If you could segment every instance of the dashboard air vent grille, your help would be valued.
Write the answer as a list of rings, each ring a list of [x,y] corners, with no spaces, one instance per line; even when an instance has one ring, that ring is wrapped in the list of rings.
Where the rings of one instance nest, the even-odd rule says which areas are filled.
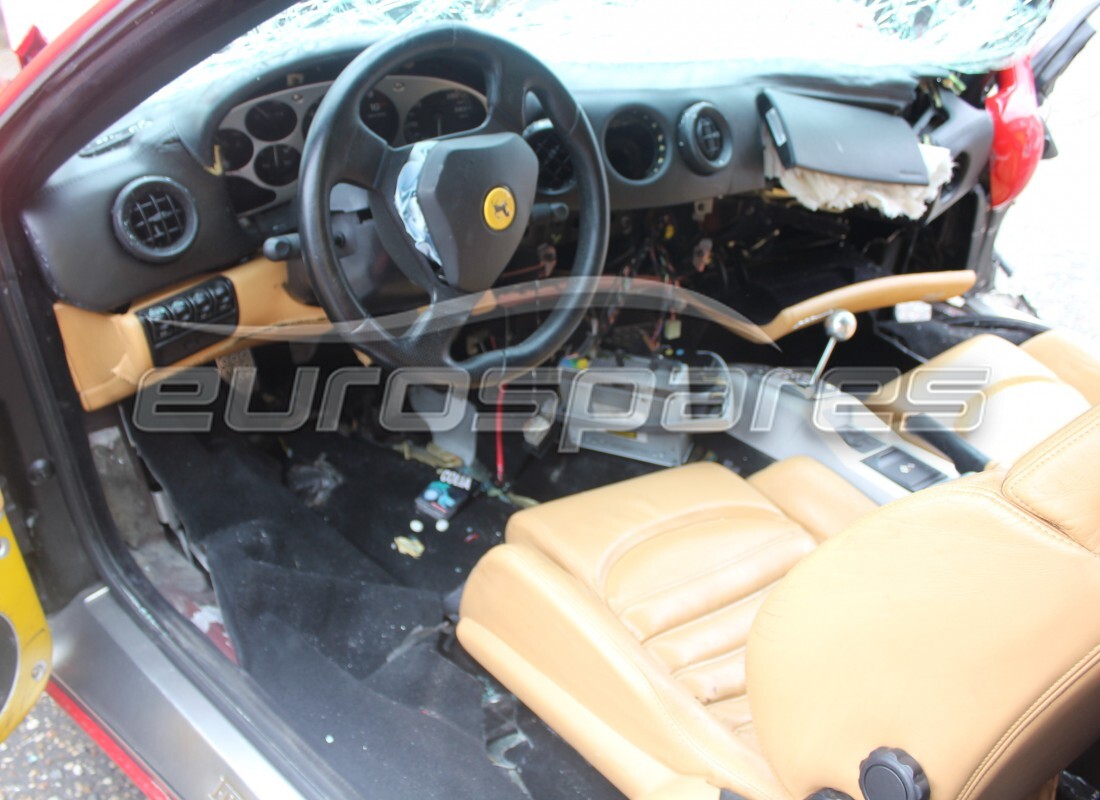
[[[178,182],[166,177],[145,177],[131,182],[118,194],[113,211],[113,219],[116,235],[124,248],[142,260],[154,262],[165,262],[179,257],[192,243],[197,232],[197,209],[190,193]]]
[[[127,207],[127,226],[144,246],[157,250],[168,248],[178,242],[186,232],[187,212],[172,193],[155,191],[144,191],[132,197]]]
[[[695,123],[695,136],[701,152],[708,161],[717,161],[722,152],[724,141],[723,134],[712,115],[703,113],[698,116]]]
[[[564,191],[574,184],[574,167],[563,141],[548,120],[540,120],[529,127],[525,134],[525,139],[536,155],[539,163],[538,188],[544,192],[555,193]]]
[[[730,163],[733,153],[733,138],[729,122],[720,110],[709,102],[698,102],[686,109],[682,114],[677,130],[677,140],[681,155],[692,170],[701,175],[711,175],[725,168]]]

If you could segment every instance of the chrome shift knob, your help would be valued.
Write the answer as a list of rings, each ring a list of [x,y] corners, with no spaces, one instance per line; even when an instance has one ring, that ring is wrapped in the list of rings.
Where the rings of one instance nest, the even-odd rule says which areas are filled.
[[[816,388],[821,380],[826,366],[838,342],[845,342],[853,337],[857,328],[857,320],[854,314],[846,310],[833,311],[824,321],[823,327],[828,339],[824,350],[815,369],[811,375],[809,385]]]
[[[857,329],[857,317],[848,310],[840,310],[832,313],[825,319],[823,326],[825,334],[830,338],[842,342],[850,340],[854,335]]]

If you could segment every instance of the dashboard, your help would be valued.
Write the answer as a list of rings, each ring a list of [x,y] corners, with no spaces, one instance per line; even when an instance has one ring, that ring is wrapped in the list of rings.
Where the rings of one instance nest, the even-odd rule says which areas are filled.
[[[239,214],[255,213],[288,202],[295,196],[302,149],[318,106],[330,87],[330,82],[294,85],[305,77],[298,73],[286,76],[289,88],[246,101],[234,107],[219,124],[214,140],[232,204]],[[360,118],[368,127],[391,145],[411,144],[438,136],[472,130],[485,121],[487,110],[486,98],[482,94],[452,80],[414,75],[389,76],[363,98],[359,111]]]
[[[296,230],[296,194],[302,149],[315,111],[334,80],[360,49],[343,45],[330,52],[295,53],[243,67],[174,95],[148,100],[61,167],[24,208],[21,221],[53,295],[60,301],[94,312],[113,312],[199,276],[241,264],[256,256],[266,238]],[[763,91],[777,87],[830,101],[901,114],[917,97],[919,80],[894,74],[880,78],[793,74],[719,73],[713,68],[590,65],[557,71],[585,110],[604,152],[612,211],[616,213],[693,204],[767,189],[762,128],[756,101]],[[365,124],[392,144],[401,145],[478,127],[486,117],[485,76],[480,66],[455,56],[404,65],[367,95],[358,111]],[[523,136],[539,159],[538,202],[575,210],[579,201],[568,153],[533,96],[528,98]],[[988,157],[988,114],[947,94],[941,124],[931,139],[949,146],[963,170],[951,181],[957,198],[975,185]],[[366,199],[358,198],[345,211],[366,211]]]
[[[613,207],[624,210],[682,202],[763,188],[764,178],[754,106],[755,90],[744,87],[735,90],[713,89],[708,93],[720,103],[683,98],[680,92],[654,96],[640,103],[635,95],[616,97],[599,91],[581,100],[601,137],[608,167]],[[302,149],[318,106],[331,85],[331,81],[303,84],[304,74],[294,71],[281,77],[288,87],[235,104],[220,121],[214,134],[215,160],[223,171],[230,199],[238,215],[253,215],[288,203],[295,198]],[[482,92],[453,80],[433,76],[391,75],[365,96],[358,113],[364,124],[392,145],[399,146],[477,128],[487,117],[487,100]],[[540,159],[539,191],[543,198],[572,204],[575,184],[572,165],[561,140],[534,102],[528,108],[530,123],[522,134]]]

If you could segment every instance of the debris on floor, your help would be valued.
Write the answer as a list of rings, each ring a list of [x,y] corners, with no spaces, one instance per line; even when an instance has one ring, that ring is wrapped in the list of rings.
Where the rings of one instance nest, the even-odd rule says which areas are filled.
[[[346,482],[343,476],[329,461],[324,453],[311,462],[292,464],[286,470],[286,484],[289,489],[311,508],[316,509],[325,505],[335,490]]]
[[[393,547],[401,554],[418,560],[425,553],[425,546],[421,540],[414,536],[396,536],[393,541]]]

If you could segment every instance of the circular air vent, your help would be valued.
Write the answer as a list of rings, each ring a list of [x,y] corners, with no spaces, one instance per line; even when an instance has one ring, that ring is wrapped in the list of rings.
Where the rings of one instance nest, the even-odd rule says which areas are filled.
[[[709,103],[699,102],[686,109],[681,117],[677,132],[677,141],[680,152],[689,166],[699,174],[712,174],[728,165],[732,156],[732,137],[728,122],[718,109]]]
[[[538,182],[538,189],[545,193],[552,194],[564,192],[575,184],[575,177],[573,164],[563,141],[549,119],[541,119],[531,124],[524,133],[524,138],[537,157],[539,165]]]
[[[142,260],[158,263],[172,260],[181,256],[194,241],[198,228],[197,208],[190,192],[178,182],[166,177],[142,177],[127,184],[118,195],[112,211],[113,226],[117,237],[126,250]]]
[[[614,171],[621,177],[631,181],[646,181],[655,177],[664,169],[667,162],[667,142],[663,127],[651,113],[641,108],[632,108],[614,114],[604,134],[604,146],[608,162]]]

